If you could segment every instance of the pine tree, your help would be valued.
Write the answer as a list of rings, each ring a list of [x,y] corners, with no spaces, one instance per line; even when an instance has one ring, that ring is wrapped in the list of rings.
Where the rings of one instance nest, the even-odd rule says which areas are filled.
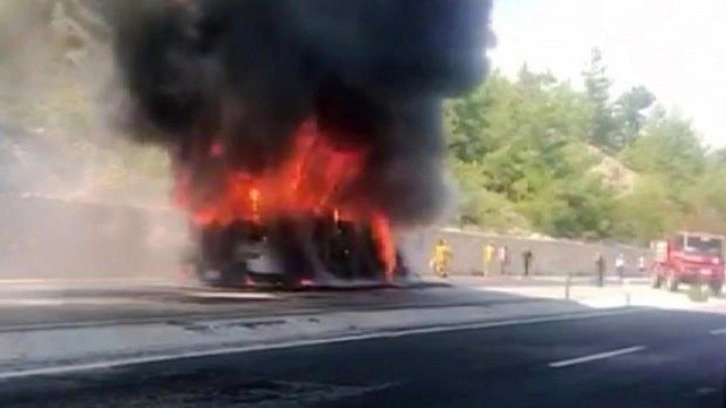
[[[591,56],[587,68],[582,73],[589,100],[593,108],[592,116],[593,128],[590,137],[590,142],[594,145],[599,147],[609,152],[616,151],[619,144],[616,139],[615,132],[615,125],[613,115],[613,111],[610,105],[610,89],[612,85],[612,81],[607,77],[607,70],[603,60],[601,51],[597,48],[591,49]]]

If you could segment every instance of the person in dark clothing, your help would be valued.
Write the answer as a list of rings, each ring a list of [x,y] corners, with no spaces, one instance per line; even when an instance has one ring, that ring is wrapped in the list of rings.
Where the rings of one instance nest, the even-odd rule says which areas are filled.
[[[524,272],[524,276],[526,277],[530,276],[530,272],[533,258],[533,254],[531,250],[530,249],[526,249],[522,254],[523,260]]]
[[[600,288],[604,286],[605,266],[605,259],[602,253],[599,253],[596,259],[596,270],[597,284]]]

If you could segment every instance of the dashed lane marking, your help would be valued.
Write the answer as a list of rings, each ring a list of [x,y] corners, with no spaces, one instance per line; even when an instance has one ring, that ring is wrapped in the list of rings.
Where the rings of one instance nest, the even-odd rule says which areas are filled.
[[[549,363],[548,366],[552,368],[561,368],[585,363],[593,361],[607,359],[627,354],[630,354],[645,350],[645,346],[640,345],[601,353],[594,354],[572,359]]]

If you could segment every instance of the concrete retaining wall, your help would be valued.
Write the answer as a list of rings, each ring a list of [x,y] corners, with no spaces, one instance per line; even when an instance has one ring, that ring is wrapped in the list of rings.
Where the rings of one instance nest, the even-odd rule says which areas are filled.
[[[128,277],[147,277],[172,273],[172,269],[177,263],[183,228],[183,218],[171,212],[87,203],[82,203],[35,197],[0,196],[0,278],[27,279]]]
[[[0,196],[0,279],[74,278],[129,277],[165,277],[175,274],[186,237],[185,217],[173,211],[87,203],[41,197]],[[453,273],[468,274],[483,270],[483,246],[487,242],[497,245],[508,245],[511,256],[509,273],[522,273],[521,252],[528,248],[534,253],[534,272],[538,274],[594,274],[594,262],[597,252],[605,254],[609,270],[618,252],[624,253],[629,264],[633,266],[643,250],[626,246],[584,244],[571,242],[524,239],[450,230],[435,230],[418,235],[409,245],[423,258],[429,258],[436,240],[440,237],[446,238],[453,249]],[[426,268],[426,260],[420,258],[416,268]]]
[[[605,258],[607,273],[614,273],[613,263],[619,252],[623,254],[627,264],[626,275],[639,275],[636,267],[639,256],[647,256],[647,249],[615,244],[588,244],[570,241],[520,238],[449,229],[427,231],[420,239],[419,245],[425,246],[430,257],[437,239],[445,238],[453,251],[452,272],[456,274],[482,273],[484,266],[484,247],[488,242],[496,247],[507,246],[511,259],[504,272],[511,274],[521,274],[523,270],[523,252],[528,249],[533,252],[533,273],[543,275],[573,274],[578,275],[595,275],[595,260],[600,252]],[[500,273],[500,265],[495,261],[490,267],[490,272]]]

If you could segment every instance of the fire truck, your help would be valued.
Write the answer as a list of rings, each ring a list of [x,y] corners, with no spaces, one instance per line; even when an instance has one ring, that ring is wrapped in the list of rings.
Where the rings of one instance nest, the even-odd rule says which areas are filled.
[[[724,280],[724,236],[698,232],[678,232],[667,239],[652,241],[650,246],[652,253],[652,261],[649,269],[652,287],[658,288],[664,285],[668,290],[676,291],[680,283],[693,284],[707,284],[714,294],[720,294]]]

